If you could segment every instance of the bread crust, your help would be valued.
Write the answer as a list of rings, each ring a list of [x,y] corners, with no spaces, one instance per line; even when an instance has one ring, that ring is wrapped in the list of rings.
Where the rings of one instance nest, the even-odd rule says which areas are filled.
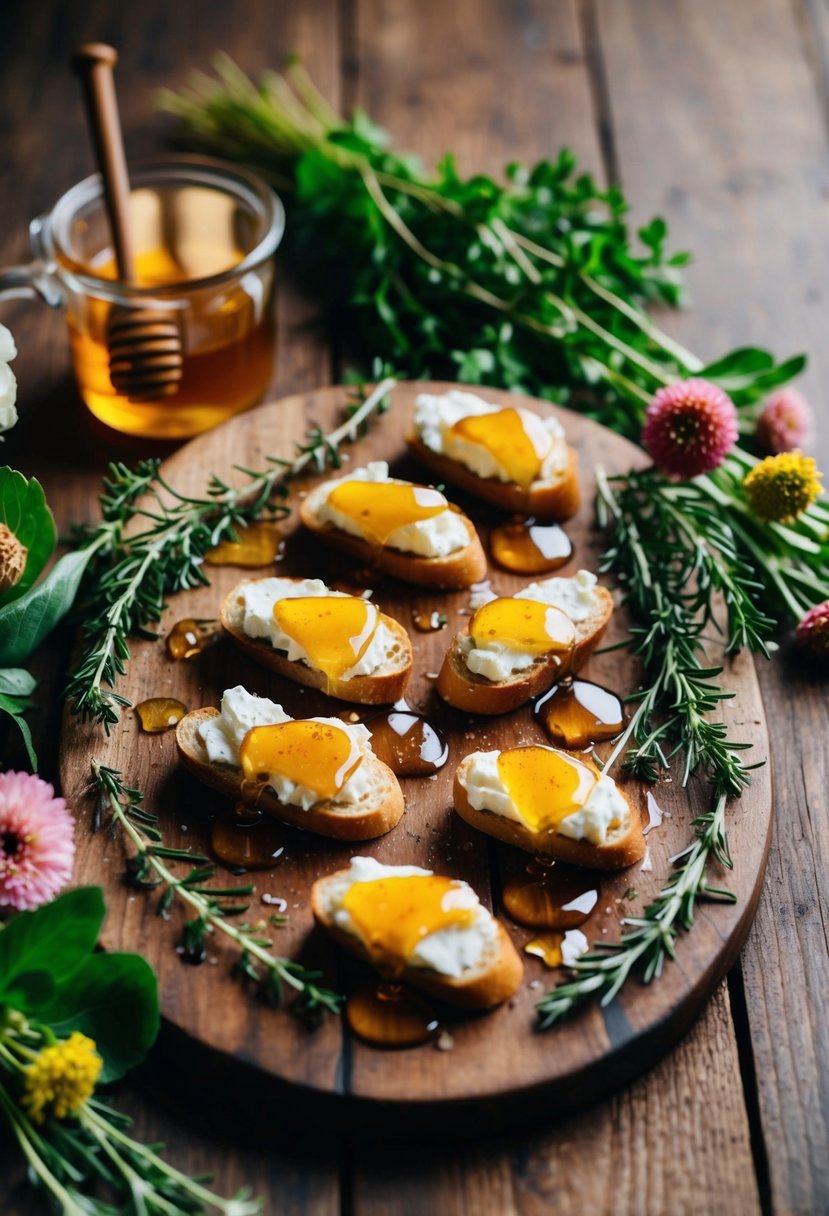
[[[367,753],[362,763],[371,766],[378,790],[376,804],[367,809],[356,807],[353,812],[333,808],[330,802],[323,802],[307,810],[281,802],[271,789],[264,790],[256,808],[288,825],[337,840],[358,841],[373,839],[387,833],[399,822],[404,810],[403,795],[394,773],[371,753]],[[191,711],[176,726],[176,742],[181,763],[203,783],[232,799],[239,799],[241,792],[241,770],[235,766],[210,763],[198,729],[202,723],[220,715],[216,709],[209,707]]]
[[[496,920],[498,928],[497,952],[493,953],[492,959],[466,977],[448,977],[421,967],[405,967],[397,979],[444,1002],[464,1009],[475,1010],[489,1009],[506,1001],[517,991],[524,974],[523,964],[502,924]],[[339,877],[343,871],[318,879],[312,886],[310,900],[312,912],[317,923],[343,948],[374,967],[375,963],[360,938],[336,926],[324,910],[323,891],[327,883]]]
[[[484,501],[509,512],[557,522],[565,521],[577,513],[581,502],[578,471],[578,456],[574,449],[567,446],[567,463],[565,469],[555,480],[534,482],[525,487],[512,482],[503,482],[494,477],[483,478],[455,459],[434,451],[422,442],[413,431],[406,436],[406,442],[411,453],[442,481],[448,482]]]
[[[642,859],[645,853],[646,845],[639,811],[631,802],[624,790],[617,787],[627,803],[630,813],[627,825],[617,831],[605,845],[596,845],[586,840],[574,840],[553,830],[536,833],[524,825],[488,810],[479,810],[472,807],[464,781],[465,773],[469,760],[466,756],[456,771],[453,789],[453,799],[456,812],[471,826],[505,843],[521,849],[533,855],[540,855],[587,868],[612,871],[626,868]],[[578,756],[581,762],[590,764],[583,756]]]
[[[495,715],[510,712],[548,690],[557,682],[576,673],[584,664],[596,648],[605,632],[613,611],[613,598],[607,588],[596,586],[599,606],[595,615],[586,622],[575,622],[576,642],[570,655],[560,657],[559,663],[553,655],[542,656],[530,668],[514,673],[502,681],[493,681],[469,671],[461,646],[462,635],[456,635],[444,657],[436,685],[437,692],[447,703],[460,710],[481,715]]]
[[[265,639],[254,639],[245,634],[243,627],[243,612],[236,600],[241,588],[259,580],[246,579],[233,588],[222,603],[220,615],[222,627],[234,644],[260,664],[279,675],[306,686],[321,690],[330,696],[347,702],[374,705],[392,703],[401,698],[411,674],[413,659],[411,641],[405,628],[395,619],[381,613],[379,619],[393,635],[401,653],[401,661],[394,669],[369,675],[357,676],[345,681],[336,679],[328,680],[325,674],[302,660],[289,660],[284,652],[277,650]],[[301,582],[300,578],[285,581]]]
[[[300,506],[300,518],[303,525],[330,547],[355,557],[361,565],[373,567],[406,582],[439,589],[464,589],[484,579],[487,569],[486,556],[473,524],[462,512],[457,511],[469,534],[469,543],[462,549],[445,557],[425,557],[397,550],[387,546],[373,546],[363,538],[351,534],[328,523],[320,524],[305,499]]]

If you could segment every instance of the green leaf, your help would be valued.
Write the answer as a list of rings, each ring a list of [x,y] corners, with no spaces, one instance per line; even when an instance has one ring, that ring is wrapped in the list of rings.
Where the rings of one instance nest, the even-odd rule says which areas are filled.
[[[16,666],[25,662],[73,604],[83,573],[93,553],[88,548],[66,554],[60,559],[45,578],[21,597],[0,608],[0,666]]]
[[[36,686],[36,680],[29,672],[21,668],[8,668],[0,671],[0,692],[16,697],[25,697],[32,693]]]
[[[0,522],[5,523],[28,552],[26,563],[22,577],[13,587],[0,594],[0,606],[18,598],[25,593],[35,581],[54,550],[56,542],[56,530],[53,515],[47,504],[42,487],[35,477],[28,480],[20,473],[7,466],[0,469]]]
[[[22,715],[32,707],[32,703],[25,697],[19,697],[0,692],[0,713],[8,714],[20,731],[31,767],[35,773],[38,769],[38,759],[34,747],[30,729]]]
[[[774,359],[770,353],[760,348],[746,347],[737,349],[703,368],[699,373],[700,377],[715,380],[724,387],[733,379],[746,377],[773,367]]]
[[[102,890],[96,886],[71,890],[35,911],[18,913],[0,932],[0,1002],[29,1015],[34,1014],[51,999],[54,991],[83,965],[95,947],[105,912]]]
[[[57,988],[51,1001],[37,1013],[37,1021],[48,1026],[61,1038],[77,1030],[94,1040],[104,1063],[101,1079],[104,1083],[116,1080],[142,1060],[157,1037],[160,1022],[157,983],[153,970],[144,959],[134,954],[101,954],[90,955],[71,977]]]

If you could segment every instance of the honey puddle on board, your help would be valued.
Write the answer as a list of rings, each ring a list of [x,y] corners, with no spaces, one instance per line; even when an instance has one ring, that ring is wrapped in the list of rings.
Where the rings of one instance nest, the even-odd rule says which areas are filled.
[[[174,661],[186,660],[197,656],[221,639],[221,631],[218,621],[211,619],[186,618],[176,622],[166,637],[166,646],[169,657]]]
[[[438,772],[446,763],[449,752],[448,745],[441,732],[424,717],[411,711],[404,701],[400,701],[389,711],[368,719],[365,723],[371,735],[371,746],[376,756],[399,776],[429,776]]]
[[[490,550],[493,560],[504,569],[519,574],[534,575],[553,572],[568,562],[573,554],[573,546],[568,536],[558,524],[549,525],[537,524],[533,518],[510,521],[495,528],[490,533]]]
[[[204,554],[205,563],[212,566],[234,566],[244,568],[257,568],[270,565],[279,560],[283,542],[281,530],[276,523],[269,521],[254,521],[236,528],[237,540],[224,540]]]
[[[624,710],[621,699],[608,689],[588,681],[575,679],[557,685],[537,700],[533,707],[534,714],[553,742],[570,749],[581,750],[603,741],[610,740],[619,734],[624,726]]]
[[[410,990],[397,984],[382,984],[359,990],[348,999],[345,1008],[346,1020],[353,1033],[374,1046],[391,1048],[413,1046],[426,1042],[436,1034],[439,1025],[435,1012],[427,1002]]]
[[[266,815],[261,815],[242,803],[234,816],[223,814],[214,818],[209,849],[218,860],[233,869],[262,870],[274,868],[284,850],[282,826]]]
[[[158,697],[148,699],[134,706],[144,732],[152,734],[162,733],[173,728],[184,716],[187,712],[187,708],[181,701],[171,698]]]
[[[502,901],[506,912],[511,919],[530,928],[560,930],[575,928],[586,922],[598,902],[600,892],[594,877],[575,867],[539,858],[530,863],[523,872],[509,879],[503,888]]]

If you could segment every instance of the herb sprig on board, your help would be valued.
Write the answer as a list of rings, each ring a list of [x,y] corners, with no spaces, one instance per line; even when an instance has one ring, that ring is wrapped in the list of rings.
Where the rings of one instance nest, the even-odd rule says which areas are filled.
[[[285,987],[296,992],[298,1013],[314,1019],[325,1012],[338,1013],[343,999],[336,992],[316,984],[320,974],[272,952],[270,943],[255,926],[232,923],[231,918],[245,913],[253,886],[244,883],[224,888],[206,885],[216,872],[207,857],[164,845],[157,818],[142,806],[142,794],[125,783],[120,772],[92,759],[93,783],[100,796],[99,814],[120,830],[134,850],[127,864],[128,881],[146,891],[160,890],[159,915],[166,916],[177,898],[193,912],[193,919],[185,923],[182,949],[192,961],[204,957],[206,936],[217,933],[232,941],[239,950],[236,972],[259,986],[268,1000],[275,1005],[282,1003]],[[177,875],[172,867],[180,863],[188,866],[187,874]]]
[[[451,155],[444,156],[434,177],[426,174],[415,157],[390,150],[388,136],[359,110],[348,120],[333,110],[294,59],[282,73],[268,72],[256,86],[226,56],[216,59],[216,76],[196,75],[185,90],[163,93],[161,106],[178,116],[184,143],[255,167],[286,193],[290,212],[286,251],[302,269],[302,281],[331,311],[354,352],[369,361],[379,351],[407,378],[451,379],[513,389],[589,410],[617,432],[638,440],[644,409],[656,390],[678,378],[699,374],[724,387],[748,419],[761,396],[798,374],[806,362],[800,355],[777,364],[771,355],[759,349],[738,350],[708,366],[659,329],[645,311],[648,305],[676,306],[683,300],[680,273],[689,255],[669,252],[666,222],[657,216],[633,235],[625,222],[629,206],[619,187],[601,188],[588,174],[578,173],[574,155],[565,149],[554,162],[508,166],[504,184],[484,175],[461,178]]]
[[[203,497],[182,496],[162,480],[158,460],[143,461],[133,469],[112,464],[101,498],[102,522],[80,530],[81,552],[95,551],[79,598],[84,612],[81,654],[70,675],[66,692],[73,714],[102,723],[108,731],[118,720],[120,710],[130,702],[114,690],[129,658],[129,637],[136,633],[154,640],[158,635],[149,628],[160,620],[168,594],[209,582],[202,563],[206,552],[223,541],[236,538],[236,528],[265,514],[274,519],[289,513],[283,502],[289,480],[308,468],[339,467],[339,445],[355,438],[370,418],[386,409],[388,394],[395,381],[386,377],[361,403],[348,407],[346,420],[332,432],[313,431],[293,461],[270,457],[264,471],[244,470],[249,480],[235,489],[213,474]]]

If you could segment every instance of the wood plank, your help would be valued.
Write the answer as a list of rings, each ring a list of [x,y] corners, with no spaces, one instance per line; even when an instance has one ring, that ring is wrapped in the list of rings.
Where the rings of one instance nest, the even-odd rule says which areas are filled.
[[[0,11],[0,41],[5,69],[0,74],[0,109],[5,117],[4,180],[15,185],[5,193],[0,265],[27,259],[27,221],[52,204],[66,187],[93,170],[76,83],[66,65],[74,46],[91,39],[112,41],[122,53],[117,78],[129,154],[134,158],[166,151],[161,136],[164,123],[152,114],[154,94],[162,85],[179,86],[187,70],[206,68],[213,53],[222,48],[252,72],[277,64],[289,51],[299,50],[324,92],[337,104],[340,84],[339,7],[335,0],[319,0],[311,7],[298,0],[282,0],[278,14],[252,0],[208,8],[146,0],[138,14],[101,2],[68,8],[57,0],[33,5],[6,5]],[[100,438],[87,425],[71,377],[63,317],[38,303],[3,305],[2,320],[13,328],[20,353],[16,362],[21,422],[3,446],[0,459],[42,479],[62,532],[73,521],[94,517],[101,474],[107,459],[135,460],[153,450],[148,442]],[[170,1144],[170,1159],[187,1171],[215,1173],[217,1191],[227,1195],[245,1183],[264,1196],[267,1210],[306,1216],[331,1216],[339,1210],[337,1162],[308,1160],[301,1151],[239,1144],[225,1126],[210,1130],[211,1112],[224,1105],[215,1093],[203,1104],[208,1113],[194,1128],[197,1112],[184,1106],[171,1114],[131,1082],[118,1088],[117,1104],[136,1117],[136,1130],[146,1141],[165,1140]],[[309,327],[312,309],[283,281],[278,288],[278,361],[271,387],[275,391],[299,391],[331,380],[330,357],[326,345]],[[68,629],[42,647],[33,666],[41,682],[38,699],[43,708],[31,718],[45,776],[55,779],[62,688],[70,640]],[[13,1146],[0,1140],[0,1210],[7,1216],[29,1216],[37,1210]],[[8,766],[27,767],[18,739],[0,726],[0,755]],[[153,1060],[165,1059],[158,1048]]]
[[[750,0],[724,5],[708,0],[665,7],[654,0],[614,3],[600,3],[600,30],[614,110],[617,146],[624,184],[640,219],[657,210],[667,216],[678,245],[690,244],[697,258],[689,275],[695,306],[686,317],[669,321],[670,330],[706,358],[742,343],[768,344],[781,354],[806,349],[811,356],[804,384],[822,419],[818,450],[824,469],[829,461],[829,431],[824,423],[829,356],[825,340],[829,234],[825,200],[829,182],[829,159],[820,97],[805,53],[816,49],[802,6]],[[782,656],[759,670],[765,702],[775,725],[772,746],[778,815],[775,844],[759,912],[743,956],[742,970],[751,1040],[746,1046],[757,1080],[762,1128],[760,1150],[768,1156],[773,1211],[798,1213],[825,1210],[829,1201],[829,1039],[823,1003],[829,980],[827,949],[829,837],[825,814],[827,706],[825,684]],[[805,7],[820,24],[824,47],[828,28],[825,5],[808,3]]]
[[[745,1116],[740,1087],[723,1090],[722,1076],[736,1074],[738,1067],[726,985],[722,985],[686,1039],[653,1071],[606,1104],[559,1123],[555,1130],[532,1133],[527,1138],[463,1149],[450,1159],[440,1152],[392,1151],[381,1158],[364,1152],[356,1158],[353,1216],[427,1216],[436,1210],[434,1199],[441,1196],[440,1216],[479,1216],[490,1211],[515,1216],[649,1216],[656,1214],[730,1216],[758,1211],[757,1188],[747,1139],[742,1132]],[[683,1114],[683,1134],[670,1134],[678,1110]],[[663,1129],[644,1143],[640,1128]]]

